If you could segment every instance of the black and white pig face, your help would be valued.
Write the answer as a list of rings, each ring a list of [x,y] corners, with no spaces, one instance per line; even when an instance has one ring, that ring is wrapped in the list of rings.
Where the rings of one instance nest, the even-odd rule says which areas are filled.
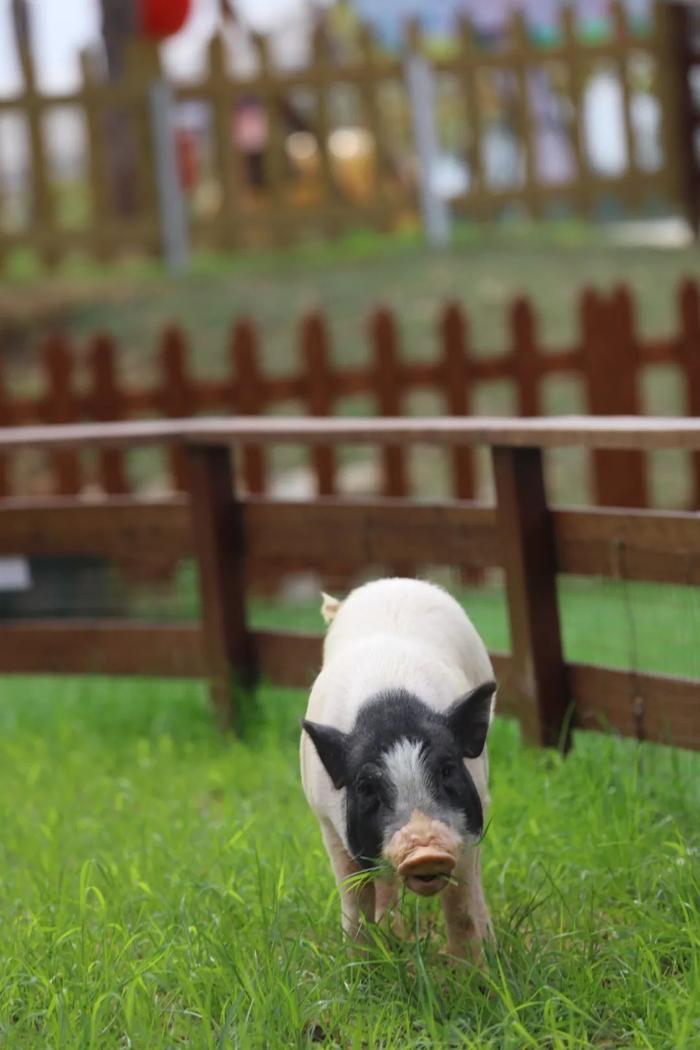
[[[459,700],[444,714],[437,713],[416,697],[402,690],[382,694],[364,704],[350,733],[307,721],[303,725],[336,789],[346,788],[345,811],[347,842],[357,863],[367,869],[382,859],[389,861],[411,890],[426,897],[442,890],[464,847],[478,840],[483,830],[483,812],[480,797],[463,760],[481,755],[488,730],[495,683],[489,681]]]

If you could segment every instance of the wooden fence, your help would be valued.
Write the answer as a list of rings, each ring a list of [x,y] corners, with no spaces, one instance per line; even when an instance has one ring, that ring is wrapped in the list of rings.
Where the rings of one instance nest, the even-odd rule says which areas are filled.
[[[546,745],[567,744],[570,728],[611,728],[622,735],[700,749],[700,682],[564,662],[555,582],[559,573],[619,578],[621,565],[626,578],[694,585],[700,583],[700,518],[698,514],[551,509],[545,496],[543,451],[564,445],[622,452],[677,448],[700,452],[700,420],[623,419],[511,420],[263,420],[245,419],[24,428],[0,433],[0,448],[45,448],[59,452],[88,445],[105,452],[148,444],[182,447],[189,463],[189,497],[156,503],[116,496],[96,504],[68,498],[40,503],[6,501],[0,505],[0,555],[96,554],[118,560],[156,552],[175,558],[194,555],[198,563],[202,623],[156,625],[124,621],[0,622],[0,673],[88,673],[207,676],[217,717],[226,726],[260,674],[271,683],[307,687],[320,663],[320,638],[286,632],[250,631],[246,618],[246,589],[259,565],[285,570],[291,562],[323,572],[339,553],[360,572],[396,559],[422,564],[501,566],[505,570],[512,652],[494,655],[501,711],[518,715],[529,741]],[[294,442],[320,448],[356,442],[395,446],[427,442],[449,450],[478,444],[491,449],[497,496],[495,508],[461,501],[426,506],[399,500],[283,502],[240,498],[232,486],[231,447],[252,441],[267,445]]]
[[[43,390],[31,397],[11,394],[0,369],[0,428],[10,426],[164,417],[179,418],[204,413],[263,414],[291,407],[314,416],[329,416],[343,409],[343,399],[364,395],[379,416],[396,417],[406,413],[411,394],[426,391],[439,395],[445,416],[472,416],[481,387],[496,380],[509,380],[515,392],[514,402],[521,416],[543,415],[545,383],[552,377],[575,377],[582,387],[581,403],[591,415],[639,415],[644,411],[641,390],[645,370],[671,365],[682,379],[678,414],[700,418],[700,287],[690,280],[679,289],[677,329],[671,336],[651,339],[638,334],[633,296],[624,286],[608,297],[588,290],[579,298],[579,335],[574,345],[564,348],[543,346],[539,339],[535,309],[527,299],[516,300],[509,309],[510,349],[499,356],[485,356],[472,346],[467,316],[458,304],[447,304],[438,320],[436,353],[432,359],[408,360],[402,352],[400,327],[391,311],[379,310],[368,320],[369,358],[366,364],[344,367],[333,364],[329,326],[318,313],[305,318],[300,328],[298,368],[287,374],[268,374],[262,366],[260,336],[253,322],[242,320],[233,328],[227,378],[206,381],[193,375],[185,334],[175,326],[164,332],[158,349],[159,377],[151,387],[129,388],[120,379],[119,351],[111,337],[100,335],[89,341],[85,355],[78,355],[66,337],[56,335],[45,344],[43,355]],[[73,496],[89,485],[113,496],[132,492],[128,452],[113,447],[88,458],[77,448],[48,453],[52,493]],[[595,450],[592,461],[590,502],[604,506],[645,507],[651,503],[647,455],[640,451]],[[381,450],[379,489],[383,496],[404,498],[413,492],[409,449],[401,445]],[[459,447],[450,452],[449,493],[459,499],[473,499],[481,491],[473,448]],[[268,492],[271,472],[268,449],[248,442],[241,450],[240,477],[245,492],[259,495]],[[330,496],[342,491],[335,448],[320,446],[311,451],[310,465],[318,495]],[[0,449],[0,498],[32,494],[17,468],[16,455]],[[182,450],[170,450],[170,480],[174,488],[185,491],[188,482]],[[691,456],[692,486],[689,508],[700,508],[700,455]],[[576,501],[585,501],[586,481],[582,477],[574,487]]]
[[[692,45],[687,7],[656,0],[649,30],[641,36],[627,20],[622,3],[611,4],[611,32],[606,39],[582,39],[568,7],[555,44],[542,48],[530,36],[522,17],[513,20],[506,40],[490,46],[477,42],[472,28],[465,22],[448,52],[431,62],[439,88],[438,125],[446,108],[448,129],[442,129],[452,153],[465,162],[468,184],[454,206],[468,218],[487,220],[498,216],[506,205],[519,204],[534,218],[566,205],[570,212],[588,218],[613,198],[630,214],[669,206],[697,223],[698,167],[692,142],[695,116],[691,95],[692,73],[700,61]],[[315,36],[309,66],[287,73],[273,67],[265,39],[257,40],[257,73],[244,79],[228,70],[223,39],[213,39],[202,80],[173,85],[176,103],[198,106],[191,142],[195,155],[190,217],[191,239],[197,248],[227,250],[272,243],[285,244],[308,232],[331,237],[352,225],[385,229],[406,221],[416,222],[417,208],[411,123],[405,94],[403,57],[382,53],[366,31],[340,49],[322,29]],[[0,190],[0,264],[17,248],[30,248],[49,266],[78,251],[101,260],[125,253],[157,254],[162,243],[149,90],[162,73],[156,51],[135,48],[121,83],[103,83],[86,57],[80,89],[50,96],[40,90],[29,46],[24,42],[19,53],[25,86],[17,95],[0,97],[0,118],[19,117],[27,129],[28,165],[3,207]],[[604,171],[590,154],[586,96],[592,74],[607,69],[619,87],[624,160],[618,170]],[[58,110],[78,113],[84,130],[84,176],[67,187],[57,173],[47,137],[47,122]],[[359,169],[347,170],[332,145],[332,132],[348,124],[363,129],[368,145]],[[494,129],[508,138],[515,161],[509,179],[495,178],[487,157],[489,136]],[[541,138],[554,127],[565,159],[563,172],[553,178],[546,168]],[[257,147],[233,129],[252,99],[264,139]],[[640,99],[658,110],[658,142],[645,143],[638,116]],[[289,133],[301,127],[307,133],[311,159],[305,169],[290,158]]]

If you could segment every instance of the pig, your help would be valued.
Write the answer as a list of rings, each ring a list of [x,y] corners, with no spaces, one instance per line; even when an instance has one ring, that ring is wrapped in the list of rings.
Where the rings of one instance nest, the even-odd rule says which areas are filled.
[[[482,640],[464,610],[445,590],[429,582],[389,577],[355,588],[342,603],[324,594],[321,612],[329,625],[324,642],[322,667],[311,689],[299,747],[304,793],[320,824],[321,833],[340,892],[343,930],[352,938],[360,938],[364,921],[380,922],[396,903],[401,885],[423,898],[441,894],[449,954],[482,964],[484,941],[491,938],[490,918],[481,883],[479,849],[489,797],[486,739],[492,717],[496,687],[492,665]]]

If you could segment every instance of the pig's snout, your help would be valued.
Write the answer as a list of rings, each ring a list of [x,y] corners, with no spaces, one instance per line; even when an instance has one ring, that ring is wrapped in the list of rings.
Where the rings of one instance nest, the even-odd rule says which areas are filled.
[[[415,810],[408,823],[394,834],[384,852],[386,857],[392,864],[409,889],[420,896],[431,896],[441,891],[445,886],[456,865],[460,847],[459,837],[443,822],[433,819]]]
[[[455,866],[456,858],[447,852],[429,847],[418,847],[403,860],[398,867],[398,873],[404,880],[408,888],[419,895],[428,896],[432,895],[443,889]]]

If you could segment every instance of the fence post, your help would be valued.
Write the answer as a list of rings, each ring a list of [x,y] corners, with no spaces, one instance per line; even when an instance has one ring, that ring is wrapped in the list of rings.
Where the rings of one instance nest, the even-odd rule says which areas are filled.
[[[149,88],[151,118],[154,148],[162,251],[168,268],[172,273],[186,270],[189,264],[189,244],[185,201],[179,175],[172,117],[172,89],[163,79],[154,79]]]
[[[435,190],[435,168],[439,153],[438,136],[435,115],[435,94],[432,70],[427,60],[419,51],[418,29],[414,24],[409,31],[405,61],[405,76],[413,127],[413,132],[418,160],[418,172],[421,207],[426,238],[431,247],[445,247],[450,241],[450,216],[446,201]]]
[[[677,141],[672,134],[667,135],[667,149],[669,143],[680,152],[680,167],[679,180],[682,199],[681,203],[693,234],[697,238],[700,233],[700,174],[696,146],[696,134],[700,126],[693,96],[691,75],[700,62],[694,38],[693,13],[688,3],[674,0],[667,4],[658,3],[657,9],[658,17],[663,21],[659,27],[663,40],[667,41],[669,53],[664,56],[663,63],[673,81],[672,89],[669,93],[668,103],[677,107],[672,127],[677,131]]]
[[[570,745],[570,720],[568,716],[568,686],[562,650],[556,583],[557,559],[551,516],[547,505],[544,481],[542,451],[536,448],[495,447],[492,452],[497,500],[497,509],[506,580],[511,636],[512,666],[509,684],[515,698],[524,736],[529,743],[568,749]]]
[[[241,503],[234,496],[231,452],[226,447],[214,446],[189,446],[186,451],[189,470],[190,509],[198,568],[201,611],[203,652],[212,705],[222,729],[241,724],[240,703],[257,681],[256,656],[252,637],[246,624],[244,528]]]

